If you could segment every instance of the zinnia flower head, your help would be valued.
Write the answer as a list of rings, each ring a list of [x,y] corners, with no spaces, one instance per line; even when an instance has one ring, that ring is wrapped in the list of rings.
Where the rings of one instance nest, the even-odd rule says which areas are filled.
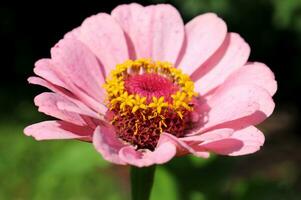
[[[81,26],[71,31],[51,49],[51,59],[42,59],[36,62],[34,72],[38,77],[30,77],[28,82],[46,87],[52,91],[43,93],[34,98],[35,104],[39,107],[39,111],[58,119],[38,123],[27,127],[24,132],[38,140],[53,139],[76,139],[91,142],[104,159],[117,164],[128,164],[140,167],[165,163],[177,155],[192,154],[196,156],[206,158],[210,152],[233,156],[249,154],[257,151],[264,144],[264,135],[255,126],[272,114],[274,107],[272,96],[276,91],[277,85],[273,74],[267,66],[262,63],[248,61],[250,49],[247,43],[236,33],[229,33],[223,20],[211,12],[197,16],[185,25],[176,9],[170,5],[162,4],[144,7],[138,4],[120,5],[112,11],[111,15],[102,13],[87,18]]]

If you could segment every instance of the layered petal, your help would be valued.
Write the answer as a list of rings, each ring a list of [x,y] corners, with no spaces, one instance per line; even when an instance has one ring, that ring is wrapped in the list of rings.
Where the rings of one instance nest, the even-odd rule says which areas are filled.
[[[273,100],[269,94],[266,90],[255,85],[237,85],[239,86],[222,88],[213,95],[207,102],[202,104],[201,108],[204,112],[205,117],[203,126],[193,132],[197,134],[209,129],[217,126],[222,127],[229,127],[235,129],[244,127],[250,125],[258,124],[269,116],[273,111],[275,106]]]
[[[191,20],[189,23],[185,25],[186,41],[180,56],[179,61],[178,68],[182,69],[184,73],[190,75],[194,73],[194,71],[198,69],[206,60],[212,56],[215,52],[222,44],[225,38],[227,31],[226,25],[223,20],[218,17],[212,13],[208,13],[206,14],[200,15]]]
[[[136,149],[132,146],[128,146],[124,147],[120,150],[119,155],[122,160],[128,164],[133,165],[139,167],[146,167],[155,164],[162,164],[167,162],[173,158],[176,154],[177,153],[177,149],[175,145],[169,138],[164,135],[161,135],[157,146],[155,150],[153,151],[146,150],[140,151],[134,150]]]
[[[248,127],[243,129],[237,130],[231,133],[227,130],[224,129],[216,130],[206,133],[205,132],[206,136],[201,136],[203,135],[191,137],[186,138],[186,142],[191,145],[194,150],[203,152],[206,151],[213,152],[218,154],[234,156],[250,154],[258,151],[263,144],[265,139],[261,131],[253,126]]]
[[[219,129],[215,129],[205,132],[201,134],[191,135],[192,136],[186,135],[187,136],[179,139],[184,142],[191,146],[191,144],[199,144],[205,141],[213,141],[231,137],[232,133],[233,135],[234,130],[229,128],[223,128]]]
[[[91,109],[75,97],[73,94],[63,88],[56,86],[45,80],[38,77],[30,77],[29,79],[28,77],[28,82],[32,84],[39,85],[47,88],[54,92],[59,94],[78,106],[81,110],[82,114],[89,116],[90,116],[97,119],[101,117],[99,114],[101,114],[103,116],[105,115],[107,108],[100,104],[92,100],[90,97],[86,96],[86,98],[84,102],[89,102],[92,108]],[[96,109],[94,110],[96,111],[92,110],[92,109]]]
[[[35,104],[35,105],[39,107],[39,111],[59,119],[81,126],[86,126],[87,124],[79,114],[72,112],[65,111],[58,108],[58,103],[61,102],[67,104],[71,107],[77,107],[76,105],[58,94],[49,92],[45,92],[36,96],[34,100]]]
[[[52,63],[51,59],[40,59],[35,63],[35,67],[34,70],[35,74],[50,82],[55,85],[68,89],[68,86],[63,82],[59,76],[55,71],[55,69]]]
[[[178,138],[172,135],[173,134],[166,133],[162,133],[163,136],[167,138],[175,144],[177,148],[177,155],[180,156],[184,155],[189,153],[194,155],[198,157],[204,158],[208,158],[209,157],[209,153],[205,151],[203,152],[199,151],[195,151],[190,145],[185,142],[185,137],[183,138]]]
[[[167,61],[173,63],[175,63],[183,43],[184,37],[184,27],[182,19],[178,12],[173,6],[165,4],[154,5],[145,7],[135,3],[132,4],[119,6],[112,11],[112,15],[122,27],[127,37],[130,54],[132,59],[141,58],[151,58],[156,61]]]
[[[102,65],[104,69],[105,77],[109,74],[111,70],[115,68],[117,64],[123,63],[125,60],[129,59],[128,50],[125,37],[123,32],[119,24],[109,15],[105,13],[100,13],[90,17],[85,20],[80,27],[79,27],[72,32],[78,39],[90,48],[97,57]]]
[[[104,102],[104,91],[102,87],[104,82],[104,78],[101,72],[100,66],[92,52],[88,48],[75,38],[71,37],[67,37],[58,42],[51,50],[51,54],[54,66],[57,73],[59,73],[64,82],[69,86],[71,91],[77,95],[84,95],[81,93],[85,93],[99,102]]]
[[[265,64],[257,62],[253,62],[255,63],[249,63],[246,65],[240,68],[230,75],[224,83],[223,86],[229,88],[237,85],[248,84],[253,84],[259,87],[265,88],[264,89],[272,96],[274,95],[277,89],[277,82],[275,81],[275,77],[273,73]]]
[[[126,162],[119,158],[119,152],[122,148],[126,146],[118,139],[113,126],[106,124],[108,125],[99,126],[95,129],[93,137],[93,144],[97,151],[102,155],[104,159],[110,162],[117,164],[126,164]]]
[[[226,38],[223,44],[215,53],[212,57],[208,60],[191,75],[192,79],[196,81],[195,84],[196,91],[200,93],[200,95],[204,95],[218,86],[224,82],[229,76],[233,72],[244,65],[247,61],[250,53],[250,47],[238,34],[234,33],[228,33]]]
[[[91,138],[93,131],[94,130],[87,126],[79,126],[63,121],[45,121],[43,122],[37,123],[29,126],[24,129],[24,133],[28,136],[32,136],[33,137],[37,140],[42,140],[61,139],[74,139],[91,140]]]
[[[104,94],[104,90],[102,86],[104,82],[104,78],[101,72],[100,67],[95,57],[91,51],[84,45],[80,42],[74,38],[70,36],[60,41],[51,51],[52,55],[52,59],[47,64],[52,66],[51,70],[54,72],[53,75],[56,75],[56,80],[61,80],[65,85],[62,90],[66,89],[94,110],[102,114],[106,113],[106,108],[103,103],[105,98]],[[44,82],[39,80],[38,82]],[[48,83],[45,84],[49,85]]]

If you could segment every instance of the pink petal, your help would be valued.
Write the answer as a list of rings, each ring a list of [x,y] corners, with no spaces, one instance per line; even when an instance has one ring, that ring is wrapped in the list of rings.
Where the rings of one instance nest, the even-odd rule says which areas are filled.
[[[133,58],[152,58],[153,60],[168,61],[172,63],[175,63],[183,43],[184,37],[184,27],[183,22],[179,13],[173,6],[165,4],[161,4],[154,6],[143,7],[133,2],[132,4],[119,6],[112,11],[112,16],[116,19],[123,29],[128,39],[128,45],[131,47],[130,50],[136,53],[131,53]]]
[[[177,155],[181,156],[182,155],[186,155],[184,154],[190,153],[198,157],[207,158],[209,157],[209,153],[207,152],[202,152],[198,151],[198,152],[194,150],[191,146],[186,143],[184,138],[178,138],[170,134],[166,133],[162,133],[162,135],[163,135],[175,144],[177,148]]]
[[[128,54],[128,50],[124,34],[119,24],[109,15],[104,13],[101,13],[90,17],[85,20],[80,27],[79,27],[73,32],[77,38],[89,47],[99,59],[101,63],[104,67],[106,77],[110,72],[110,71],[116,67],[116,65],[122,63],[129,58]]]
[[[69,90],[73,90],[77,87],[91,97],[92,97],[99,102],[103,102],[104,98],[104,90],[102,86],[104,82],[104,78],[101,72],[100,66],[96,58],[93,54],[87,47],[77,40],[72,37],[68,37],[59,41],[51,50],[52,60],[56,70],[60,75],[62,79],[69,87],[74,86]],[[76,94],[78,91],[71,91]]]
[[[188,142],[195,142],[199,143],[204,141],[208,141],[217,140],[230,137],[233,134],[234,130],[229,128],[223,128],[219,129],[215,129],[208,131],[205,132],[200,134],[194,134],[186,136],[187,137],[180,138],[181,141]]]
[[[189,22],[185,27],[186,39],[186,44],[184,48],[181,52],[180,59],[181,57],[178,67],[183,70],[184,73],[190,75],[202,65],[209,57],[213,55],[216,50],[221,46],[225,38],[227,31],[226,25],[223,20],[218,17],[212,13],[208,13],[196,17]]]
[[[61,80],[57,73],[54,71],[54,67],[51,62],[51,59],[39,59],[35,64],[34,72],[39,76],[52,83],[58,86],[68,89],[68,88],[65,83]]]
[[[59,119],[81,126],[85,126],[87,125],[81,116],[75,113],[69,112],[64,111],[59,109],[57,105],[59,102],[63,102],[70,105],[70,106],[77,107],[77,106],[65,98],[55,93],[47,92],[40,94],[34,98],[35,105],[39,107],[39,111]]]
[[[213,127],[219,126],[226,127],[235,128],[235,129],[244,127],[249,125],[258,124],[269,116],[270,116],[274,109],[274,104],[273,100],[266,90],[259,87],[255,85],[241,85],[233,87],[222,88],[218,91],[205,103],[201,106],[206,116],[204,120],[204,125],[196,132],[200,133]]]
[[[81,89],[76,86],[75,83],[79,81],[76,80],[78,79],[74,80],[65,76],[64,71],[62,71],[62,67],[61,66],[50,59],[41,59],[36,63],[35,72],[38,76],[39,75],[51,83],[45,83],[45,81],[42,81],[35,78],[33,78],[33,80],[39,82],[38,84],[48,88],[52,90],[56,88],[57,88],[61,88],[58,90],[60,91],[64,90],[64,93],[68,92],[69,94],[73,93],[73,95],[77,96],[80,100],[84,102],[96,111],[100,113],[104,113],[106,112],[106,108],[101,102],[103,101],[96,100],[94,99]],[[103,88],[100,89],[101,93],[104,93]],[[44,84],[39,84],[39,83],[43,83]],[[56,87],[59,86],[61,87]],[[57,89],[56,90],[58,93]]]
[[[223,87],[228,87],[228,88],[232,87],[236,85],[247,84],[253,84],[263,88],[267,90],[272,97],[275,93],[277,89],[277,83],[275,80],[274,74],[273,73],[266,65],[262,63],[254,62],[255,63],[250,63],[240,68],[228,77],[226,81],[225,82]]]
[[[216,129],[208,131],[204,133],[191,136],[187,136],[179,139],[180,140],[188,146],[189,146],[190,149],[193,149],[194,155],[201,154],[207,154],[207,157],[209,157],[209,153],[208,149],[199,146],[201,145],[201,144],[206,142],[208,143],[214,141],[218,141],[222,140],[226,138],[230,138],[235,130],[231,129],[224,128],[222,129]],[[240,147],[241,142],[236,140],[231,139],[233,140],[228,140],[228,144],[232,142],[233,145],[240,145]]]
[[[83,100],[83,102],[87,102],[87,103],[91,108],[95,110],[94,112],[93,110],[92,110],[80,101],[72,94],[68,91],[63,88],[59,87],[54,85],[49,82],[37,77],[30,77],[29,79],[28,77],[28,82],[32,84],[40,85],[49,89],[54,92],[59,94],[70,100],[70,101],[74,103],[83,110],[85,111],[88,116],[90,116],[94,117],[95,115],[95,111],[97,112],[96,115],[100,114],[104,116],[107,110],[107,108],[103,105],[97,102],[90,97],[88,96],[81,96]]]
[[[61,47],[52,48],[52,53],[55,54],[55,59],[52,60],[48,59],[43,59],[37,62],[36,65],[35,72],[39,75],[55,85],[51,88],[59,86],[62,87],[62,90],[67,89],[71,93],[78,97],[81,101],[85,103],[90,107],[101,114],[106,112],[107,108],[103,105],[104,91],[102,87],[103,79],[96,59],[86,47],[78,41],[70,36],[68,39],[61,40],[58,45]],[[72,50],[73,46],[75,49],[78,44],[80,49]],[[43,83],[45,87],[49,87],[49,83]],[[75,52],[73,56],[74,57],[70,56],[70,60],[68,60],[69,54],[73,54]],[[79,68],[79,70],[74,69],[71,67]],[[95,89],[90,90],[90,86]],[[84,52],[81,52],[80,48],[84,48],[81,50]],[[93,81],[93,76],[96,81]],[[87,58],[80,58],[87,56]],[[75,44],[69,44],[73,42]],[[81,55],[75,55],[77,54],[83,54]],[[93,70],[93,64],[95,68]],[[45,82],[43,81],[37,81],[40,82]]]
[[[117,138],[114,128],[110,125],[105,125],[107,126],[100,126],[95,129],[93,137],[93,144],[97,151],[102,155],[104,159],[110,162],[117,164],[122,164],[122,165],[126,164],[124,161],[119,158],[119,152],[122,148],[126,146]]]
[[[32,136],[33,137],[37,140],[42,140],[61,139],[79,139],[90,140],[92,135],[93,131],[91,128],[82,126],[77,126],[67,122],[61,121],[46,121],[38,123],[29,126],[24,129],[24,133],[28,136]]]
[[[139,167],[145,167],[156,164],[162,164],[167,162],[173,158],[176,154],[177,152],[176,147],[170,139],[165,137],[164,135],[161,135],[157,146],[155,150],[153,151],[146,150],[140,151],[134,150],[136,149],[132,146],[127,146],[122,148],[119,153],[120,158],[125,162],[131,165],[133,165]]]
[[[79,100],[87,105],[95,111],[102,115],[106,114],[107,108],[103,102],[103,101],[96,100],[84,92],[79,88],[74,85],[71,80],[68,80],[66,81],[72,92]]]
[[[238,34],[234,33],[228,33],[228,34],[223,44],[215,54],[207,61],[196,71],[192,75],[192,79],[197,80],[195,84],[196,88],[196,91],[203,95],[215,88],[225,81],[230,74],[240,67],[241,67],[247,62],[250,52],[250,47]]]
[[[211,151],[218,154],[234,156],[244,155],[253,153],[259,150],[262,145],[263,145],[264,141],[264,136],[261,131],[256,128],[252,126],[236,131],[229,137],[226,137],[222,139],[211,141],[206,141],[198,146],[198,150],[202,150],[207,149],[205,150]]]
[[[59,110],[69,112],[74,113],[85,116],[90,117],[96,119],[102,119],[103,121],[103,117],[92,111],[88,110],[84,108],[81,108],[77,105],[74,106],[74,103],[70,101],[61,101],[56,103],[57,107]]]

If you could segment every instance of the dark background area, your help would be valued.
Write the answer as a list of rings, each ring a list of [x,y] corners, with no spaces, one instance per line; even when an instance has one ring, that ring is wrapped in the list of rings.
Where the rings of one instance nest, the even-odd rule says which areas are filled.
[[[229,32],[237,32],[251,45],[251,55],[250,60],[264,62],[274,71],[279,88],[275,96],[276,109],[273,115],[259,127],[266,135],[266,143],[263,150],[253,155],[235,158],[215,156],[208,160],[203,160],[190,157],[179,158],[158,169],[154,190],[153,199],[187,199],[191,200],[232,199],[254,200],[301,199],[301,148],[300,120],[301,58],[301,0],[256,0],[252,1],[240,0],[173,0],[169,1],[157,0],[135,1],[144,5],[163,2],[173,4],[180,12],[185,22],[200,14],[207,12],[215,12],[227,22]],[[67,32],[80,25],[85,18],[99,12],[110,13],[113,8],[120,4],[133,1],[87,1],[65,5],[50,2],[32,6],[0,6],[1,67],[0,90],[0,199],[129,199],[127,168],[109,165],[87,144],[71,141],[61,141],[37,142],[23,135],[22,130],[27,125],[47,118],[39,113],[33,104],[33,97],[45,89],[28,85],[26,79],[33,74],[34,61],[44,57],[49,57],[50,48]]]

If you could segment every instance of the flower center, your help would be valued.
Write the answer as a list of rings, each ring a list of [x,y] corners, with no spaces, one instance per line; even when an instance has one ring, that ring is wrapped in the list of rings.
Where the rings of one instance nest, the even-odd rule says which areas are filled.
[[[185,130],[191,127],[191,119],[190,115],[193,110],[192,100],[198,95],[194,91],[194,84],[190,79],[188,75],[183,74],[180,70],[173,67],[170,63],[164,62],[153,62],[147,59],[140,59],[135,61],[129,60],[116,66],[116,69],[111,72],[104,85],[108,96],[107,103],[110,110],[106,116],[114,116],[109,119],[114,126],[120,139],[137,147],[137,149],[146,149],[153,150],[156,146],[161,133],[166,132],[174,135],[180,137],[185,134]]]
[[[130,76],[125,80],[125,90],[132,94],[137,94],[141,96],[146,97],[147,102],[149,103],[152,101],[152,97],[154,97],[158,98],[163,97],[166,101],[171,102],[171,95],[175,93],[179,90],[179,87],[175,84],[169,79],[158,74],[154,73],[147,73],[143,74],[138,74]]]

